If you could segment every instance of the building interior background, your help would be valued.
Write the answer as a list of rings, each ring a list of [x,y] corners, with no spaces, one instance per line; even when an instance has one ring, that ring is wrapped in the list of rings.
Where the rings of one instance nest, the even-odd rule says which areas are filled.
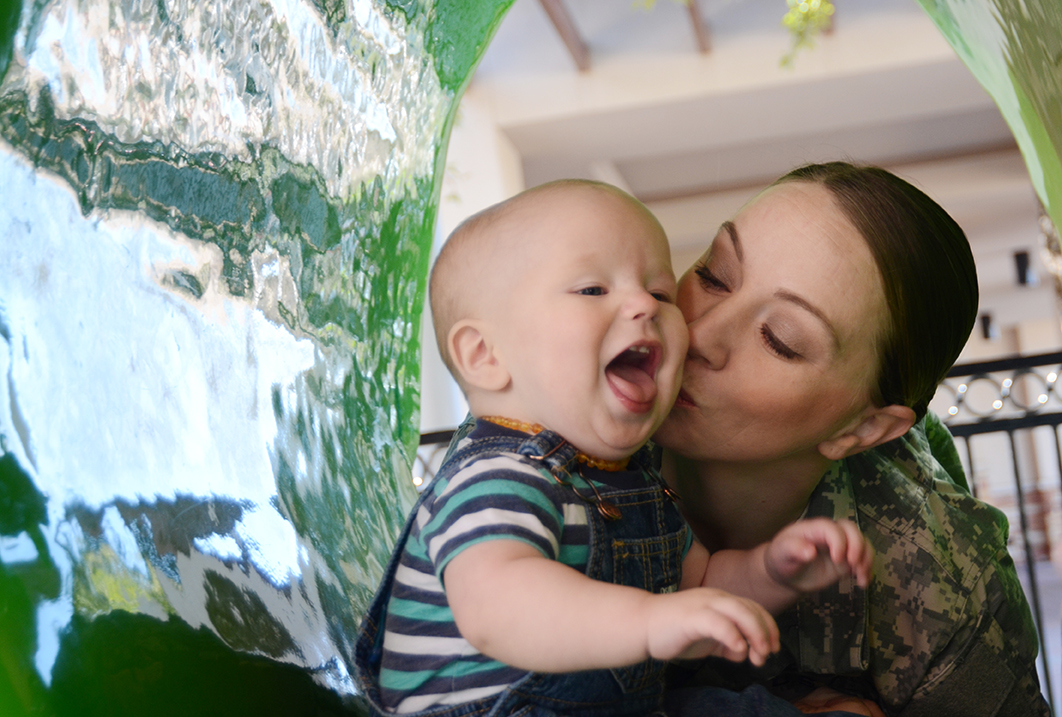
[[[842,159],[881,165],[910,180],[943,205],[967,233],[977,263],[980,295],[979,321],[959,360],[960,364],[1062,351],[1061,284],[1049,267],[1058,265],[1047,245],[1050,229],[1015,137],[996,104],[916,0],[837,0],[827,29],[796,49],[783,3],[702,0],[698,3],[598,0],[562,3],[517,0],[488,48],[462,100],[448,151],[435,248],[464,217],[532,185],[569,176],[615,183],[643,201],[662,222],[671,243],[674,269],[680,276],[704,250],[719,225],[772,180],[798,164]],[[1045,614],[1051,622],[1044,632],[1057,684],[1062,645],[1062,481],[1049,426],[1016,434],[1023,500]],[[1008,513],[1014,556],[1024,562],[1013,463],[1005,434],[975,437],[959,451],[978,495]],[[423,434],[453,428],[465,417],[466,403],[440,361],[426,311],[423,338],[421,421]],[[1047,367],[1024,389],[1048,411],[1062,405],[1046,384],[1058,376]],[[961,381],[947,381],[931,407],[947,421]],[[423,446],[413,480],[421,483],[441,458],[436,446]],[[981,401],[987,414],[999,391],[974,384],[965,396],[969,406]]]

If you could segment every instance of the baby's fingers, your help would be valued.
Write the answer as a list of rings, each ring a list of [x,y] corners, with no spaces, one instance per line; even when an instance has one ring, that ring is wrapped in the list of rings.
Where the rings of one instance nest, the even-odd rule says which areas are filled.
[[[696,619],[696,625],[691,625],[699,637],[680,657],[687,658],[720,657],[735,662],[742,662],[756,654],[757,650],[751,646],[737,626],[730,619],[712,609],[699,615]]]
[[[816,526],[819,530],[818,538],[820,545],[826,549],[821,552],[828,554],[830,561],[839,566],[849,566],[851,562],[851,551],[853,547],[853,540],[862,541],[862,537],[854,523],[846,520],[836,521],[825,519],[821,521],[816,520]]]
[[[760,605],[754,601],[717,591],[720,597],[714,602],[713,607],[730,621],[748,645],[749,659],[758,665],[762,665],[768,655],[780,649],[780,637],[777,625],[773,617]]]
[[[822,524],[823,531],[822,536],[828,547],[831,561],[845,571],[855,576],[858,585],[865,588],[869,582],[873,557],[873,549],[854,522],[847,520],[839,520]]]
[[[850,571],[856,578],[858,586],[865,588],[869,583],[871,575],[874,553],[873,548],[859,530],[855,524],[848,521],[842,521],[842,527],[848,535],[847,542],[847,560]]]

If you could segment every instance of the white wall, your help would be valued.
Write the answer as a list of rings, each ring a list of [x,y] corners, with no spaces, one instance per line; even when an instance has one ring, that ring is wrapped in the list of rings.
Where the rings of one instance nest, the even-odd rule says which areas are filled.
[[[473,86],[467,91],[461,102],[451,137],[441,195],[432,259],[454,228],[467,217],[523,190],[523,173],[520,157],[510,141],[500,131],[488,104],[478,97]],[[421,432],[454,428],[466,416],[467,406],[460,391],[439,356],[429,309],[426,304],[422,326],[421,406]]]

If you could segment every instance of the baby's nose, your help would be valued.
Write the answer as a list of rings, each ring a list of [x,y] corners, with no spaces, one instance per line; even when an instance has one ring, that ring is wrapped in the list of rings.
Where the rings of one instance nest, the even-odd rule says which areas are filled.
[[[656,316],[659,311],[659,303],[656,297],[647,291],[638,291],[633,295],[628,303],[628,310],[632,318],[652,318]]]

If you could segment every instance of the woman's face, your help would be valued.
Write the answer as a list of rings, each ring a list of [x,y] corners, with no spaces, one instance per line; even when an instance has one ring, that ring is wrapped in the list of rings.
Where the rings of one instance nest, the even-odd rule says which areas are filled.
[[[760,463],[816,450],[821,442],[857,425],[864,409],[869,408],[878,373],[878,348],[888,320],[881,278],[868,246],[835,202],[831,192],[819,184],[794,181],[767,189],[720,229],[707,253],[680,279],[677,301],[690,329],[690,342],[679,399],[653,440],[692,460]]]

